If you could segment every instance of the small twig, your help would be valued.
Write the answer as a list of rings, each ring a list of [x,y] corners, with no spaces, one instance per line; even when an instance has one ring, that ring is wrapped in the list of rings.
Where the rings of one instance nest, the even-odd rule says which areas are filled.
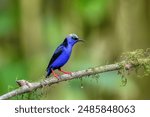
[[[113,71],[117,70],[124,69],[128,70],[139,65],[141,61],[141,64],[143,64],[143,60],[145,62],[150,61],[149,59],[147,60],[148,59],[143,59],[141,60],[140,59],[138,64],[136,63],[128,63],[124,61],[119,63],[107,65],[102,66],[98,67],[90,68],[88,69],[75,72],[74,72],[70,75],[65,75],[67,74],[60,76],[59,80],[53,77],[48,78],[44,80],[38,81],[40,82],[35,82],[31,83],[25,80],[20,80],[16,81],[19,86],[20,86],[19,88],[5,94],[1,96],[0,95],[0,100],[12,98],[12,97],[23,94],[29,92],[30,92],[36,89],[41,88],[44,86],[50,85],[48,86],[64,81],[66,81],[79,78],[86,76],[88,76],[97,74],[105,72]],[[84,77],[86,78],[88,77]]]

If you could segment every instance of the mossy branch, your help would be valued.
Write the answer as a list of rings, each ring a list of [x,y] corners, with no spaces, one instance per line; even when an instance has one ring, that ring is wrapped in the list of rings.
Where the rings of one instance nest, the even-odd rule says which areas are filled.
[[[31,92],[39,88],[41,88],[48,85],[51,86],[51,85],[59,83],[59,82],[71,80],[80,78],[85,77],[83,78],[88,78],[84,76],[86,76],[95,75],[100,73],[112,71],[124,69],[126,70],[130,70],[131,68],[135,68],[144,66],[144,68],[148,66],[147,72],[150,68],[150,59],[149,55],[144,57],[138,56],[137,55],[138,52],[139,55],[139,51],[135,54],[136,56],[133,56],[133,53],[127,54],[129,55],[125,54],[129,57],[127,57],[121,62],[113,64],[107,65],[91,68],[88,69],[75,72],[74,72],[70,75],[64,75],[60,76],[60,79],[57,79],[53,77],[48,78],[37,82],[33,82],[31,83],[25,80],[20,80],[16,81],[20,87],[19,88],[5,94],[1,96],[0,97],[1,100],[6,99],[12,98],[12,97],[16,96],[30,92]]]

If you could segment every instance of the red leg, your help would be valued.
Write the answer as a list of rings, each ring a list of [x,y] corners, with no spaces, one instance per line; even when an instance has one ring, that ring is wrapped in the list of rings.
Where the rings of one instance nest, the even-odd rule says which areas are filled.
[[[59,79],[59,75],[55,73],[53,69],[51,69],[52,71],[53,76],[57,78],[58,79]]]
[[[67,72],[60,69],[57,69],[60,71],[65,74],[73,74],[71,72]]]

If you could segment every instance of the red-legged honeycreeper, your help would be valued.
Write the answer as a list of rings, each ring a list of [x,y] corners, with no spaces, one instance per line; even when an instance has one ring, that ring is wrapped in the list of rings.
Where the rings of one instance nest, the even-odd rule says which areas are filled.
[[[47,70],[46,79],[51,73],[57,78],[59,78],[59,75],[58,75],[53,71],[57,69],[62,72],[66,74],[71,74],[71,72],[67,72],[62,70],[61,67],[65,65],[69,59],[71,54],[72,50],[73,47],[76,43],[81,41],[81,42],[84,40],[79,40],[78,36],[75,34],[69,34],[64,40],[57,48],[54,53],[47,67],[46,72]]]

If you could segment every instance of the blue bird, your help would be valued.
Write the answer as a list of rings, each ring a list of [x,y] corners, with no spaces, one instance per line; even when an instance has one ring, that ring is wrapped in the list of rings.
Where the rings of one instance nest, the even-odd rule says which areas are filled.
[[[47,70],[46,79],[51,73],[57,78],[59,78],[59,75],[58,75],[53,71],[57,69],[62,72],[66,74],[71,74],[71,72],[67,72],[62,70],[61,67],[65,65],[69,59],[72,52],[72,47],[73,49],[74,44],[76,44],[76,43],[81,41],[81,42],[84,40],[79,40],[78,36],[75,34],[69,34],[64,40],[57,48],[54,53],[47,67],[46,72]]]

